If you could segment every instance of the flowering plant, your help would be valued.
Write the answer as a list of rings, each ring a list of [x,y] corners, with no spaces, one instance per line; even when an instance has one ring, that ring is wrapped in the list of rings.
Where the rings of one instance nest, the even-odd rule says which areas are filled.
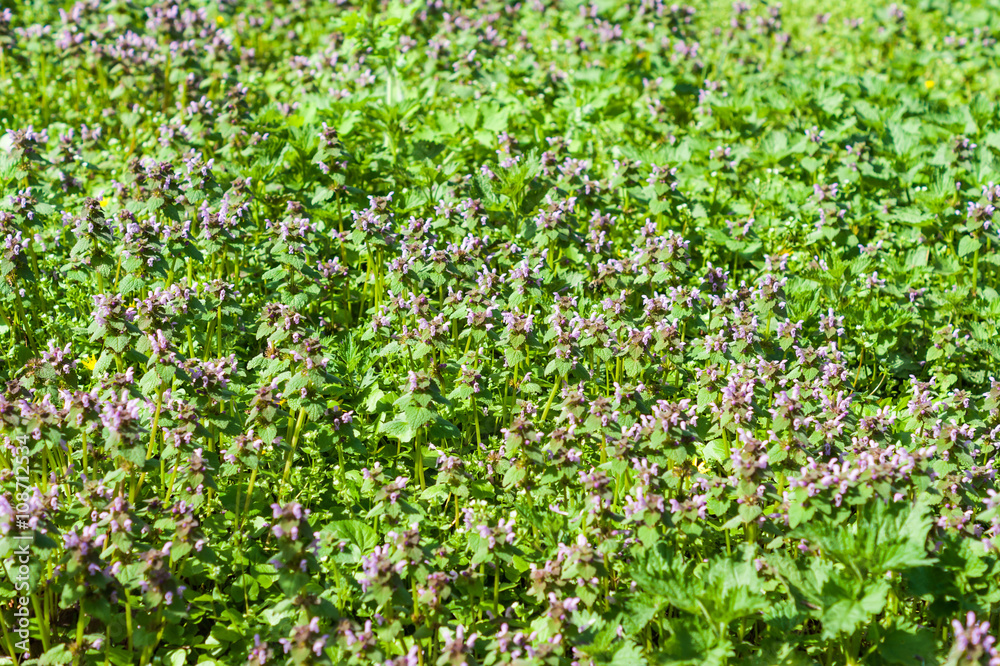
[[[969,1],[882,4],[859,15],[849,4],[815,16],[806,3],[720,3],[392,0],[365,2],[158,1],[49,3],[33,1],[0,5],[0,562],[0,659],[15,664],[319,664],[568,666],[738,663],[997,664],[1000,621],[1000,372],[997,209],[1000,156],[996,15]]]

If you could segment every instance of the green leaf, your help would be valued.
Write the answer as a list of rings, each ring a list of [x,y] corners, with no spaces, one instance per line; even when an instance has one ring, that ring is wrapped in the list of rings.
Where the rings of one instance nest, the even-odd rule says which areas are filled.
[[[504,351],[505,356],[508,367],[512,368],[527,358],[524,352],[518,348],[506,347]]]
[[[167,653],[165,661],[172,666],[184,666],[186,663],[189,651],[185,649],[177,649]]]
[[[129,336],[126,334],[119,334],[121,335],[109,336],[105,342],[108,347],[119,354],[123,352],[129,343]]]
[[[104,351],[97,360],[92,371],[95,376],[99,375],[106,371],[112,364],[114,360],[114,356],[106,351]]]
[[[882,575],[890,571],[897,572],[931,563],[936,560],[928,554],[926,540],[932,521],[926,504],[913,505],[907,502],[887,502],[874,498],[858,509],[861,515],[849,525],[835,525],[830,521],[814,520],[801,524],[793,533],[794,537],[805,538],[819,546],[824,557],[828,558],[855,572],[859,578]]]
[[[958,256],[963,257],[972,254],[981,248],[982,244],[979,240],[969,236],[963,236],[959,242],[958,251]]]
[[[118,291],[124,296],[136,291],[140,291],[145,285],[144,281],[140,278],[132,274],[128,274],[123,276],[118,285]]]
[[[889,583],[884,580],[875,581],[863,587],[855,578],[843,579],[839,575],[834,579],[828,580],[822,590],[824,609],[820,618],[823,626],[823,639],[833,639],[843,633],[852,633],[858,625],[868,621],[883,610],[890,588]]]
[[[146,372],[140,380],[139,384],[144,394],[148,395],[154,393],[160,384],[161,379],[156,371],[156,368],[152,368]]]
[[[667,602],[654,596],[644,595],[636,597],[631,597],[625,603],[626,611],[619,617],[626,635],[634,635],[638,633],[666,607]]]
[[[610,662],[610,666],[644,666],[648,663],[641,649],[632,641],[627,642],[615,652],[614,656]]]
[[[329,523],[321,532],[329,534],[334,552],[339,548],[339,544],[344,543],[356,547],[360,553],[369,553],[378,544],[378,536],[374,529],[364,522],[355,520],[342,520]]]
[[[692,623],[684,618],[666,622],[670,630],[669,638],[664,642],[661,654],[655,663],[691,666],[723,666],[733,654],[732,644],[727,636],[717,634],[707,622]]]
[[[510,466],[507,470],[503,478],[503,486],[505,489],[509,489],[515,486],[523,480],[526,475],[526,471],[522,468],[515,466]]]
[[[911,226],[918,227],[923,227],[928,226],[934,223],[936,216],[930,213],[914,208],[904,208],[892,211],[892,216],[897,220]]]
[[[724,462],[729,459],[730,453],[722,439],[715,439],[705,444],[701,451],[704,458],[720,462]]]
[[[387,436],[396,438],[404,442],[409,442],[415,436],[416,432],[407,421],[399,420],[394,420],[380,425],[377,431],[387,435]]]
[[[439,415],[435,415],[435,418],[432,423],[428,428],[428,436],[433,439],[444,439],[458,437],[461,435],[461,431],[453,424]]]
[[[903,666],[923,666],[936,663],[936,643],[933,635],[925,629],[918,627],[908,620],[898,618],[893,621],[893,626],[883,635],[879,644],[875,650],[880,659],[890,664],[899,664]]]
[[[73,656],[69,649],[69,644],[59,644],[51,648],[39,657],[37,663],[40,666],[55,666],[69,663],[73,660]]]

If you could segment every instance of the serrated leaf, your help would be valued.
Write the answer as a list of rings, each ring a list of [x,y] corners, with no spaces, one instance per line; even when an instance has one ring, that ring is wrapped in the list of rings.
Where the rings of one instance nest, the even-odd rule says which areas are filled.
[[[959,242],[958,249],[958,256],[963,257],[972,254],[981,248],[982,244],[979,240],[969,236],[963,236]]]

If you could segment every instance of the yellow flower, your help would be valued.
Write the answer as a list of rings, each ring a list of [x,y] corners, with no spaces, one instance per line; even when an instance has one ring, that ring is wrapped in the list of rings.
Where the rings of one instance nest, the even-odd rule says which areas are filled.
[[[106,207],[109,201],[107,197],[106,196],[101,199],[100,203],[101,207]]]
[[[97,360],[96,356],[92,355],[84,360],[83,364],[91,373],[96,365]]]
[[[226,22],[225,16],[219,15],[216,18],[216,22],[218,26],[224,26]]]
[[[698,471],[706,475],[711,473],[713,468],[708,464],[707,460],[700,460],[697,466]]]
[[[932,80],[926,80],[925,82],[925,86],[927,90],[931,89],[935,86],[935,82]]]

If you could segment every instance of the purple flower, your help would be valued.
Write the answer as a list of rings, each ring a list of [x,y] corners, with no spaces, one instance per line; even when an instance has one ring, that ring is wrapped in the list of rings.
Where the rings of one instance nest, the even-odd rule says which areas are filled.
[[[273,657],[273,652],[266,642],[262,642],[259,634],[255,634],[254,639],[254,647],[250,651],[247,659],[248,663],[263,666],[269,662]]]
[[[995,646],[996,638],[989,635],[990,623],[986,621],[978,623],[974,611],[968,611],[965,626],[957,619],[951,621],[955,634],[955,640],[950,655],[954,663],[965,664],[976,664],[985,663],[989,666],[1000,666],[1000,654]]]

